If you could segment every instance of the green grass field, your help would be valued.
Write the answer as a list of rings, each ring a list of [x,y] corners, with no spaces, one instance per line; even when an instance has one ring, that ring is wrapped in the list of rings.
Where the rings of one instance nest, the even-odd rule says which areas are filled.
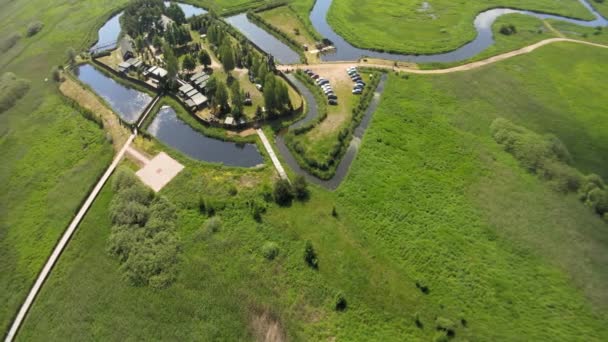
[[[389,3],[377,0],[362,3],[352,0],[334,1],[331,6],[328,19],[334,30],[355,46],[394,52],[428,54],[453,50],[473,39],[476,34],[473,24],[475,16],[481,11],[494,7],[505,6],[552,13],[585,19],[593,19],[592,15],[576,0],[561,1],[557,0],[542,0],[531,3],[524,0],[494,0],[485,2],[469,0],[455,2],[444,0],[430,2],[430,8],[423,9],[420,2],[405,0],[393,1]]]
[[[579,139],[590,144],[605,144],[606,136],[588,126],[591,115],[595,123],[606,122],[602,97],[593,91],[605,73],[600,62],[608,53],[597,49],[564,44],[544,48],[532,54],[471,72],[439,76],[392,76],[347,181],[334,193],[313,187],[310,201],[282,209],[270,203],[261,223],[252,220],[246,202],[261,198],[270,184],[271,171],[222,170],[176,157],[188,167],[161,192],[179,207],[178,233],[183,247],[177,282],[164,291],[130,287],[120,276],[118,262],[105,252],[109,231],[108,206],[113,194],[106,189],[94,206],[38,298],[20,334],[22,340],[77,339],[151,339],[246,340],[261,337],[273,324],[291,340],[429,340],[436,335],[436,316],[453,321],[456,339],[503,340],[605,340],[608,336],[608,276],[606,250],[608,239],[604,223],[574,197],[558,194],[521,168],[489,135],[489,124],[498,114],[540,132],[553,131],[570,147],[579,167],[584,168],[581,157],[602,156],[598,150],[578,150],[569,135],[580,127],[601,135]],[[224,225],[216,234],[206,230],[197,206],[199,195],[213,203]],[[311,270],[301,258],[305,240],[311,240],[319,257],[319,270]],[[261,246],[270,241],[279,245],[279,256],[273,261],[264,260]],[[341,291],[349,305],[345,312],[333,311],[334,295]],[[568,107],[554,95],[567,91]],[[607,161],[600,158],[595,167],[605,170]],[[417,288],[415,283],[428,288],[427,295]],[[422,327],[416,327],[414,316],[418,317]],[[339,216],[330,215],[334,205]],[[230,196],[233,186],[239,192]]]
[[[1,1],[0,32],[3,37],[17,31],[24,37],[13,47],[0,56],[0,73],[9,71],[30,81],[30,90],[12,109],[0,114],[0,152],[2,159],[0,171],[0,285],[3,290],[0,296],[0,325],[4,332],[60,235],[67,226],[90,188],[112,159],[112,147],[105,140],[105,134],[92,123],[84,119],[77,111],[66,105],[60,97],[55,84],[43,80],[50,76],[51,66],[64,63],[66,49],[70,46],[78,48],[87,40],[93,42],[92,32],[96,32],[95,25],[101,25],[113,7],[101,1],[92,1],[77,3],[56,1],[52,3],[44,1]],[[26,38],[25,32],[28,24],[37,19],[44,23],[43,29],[33,37]],[[119,6],[122,2],[116,2],[113,6]]]

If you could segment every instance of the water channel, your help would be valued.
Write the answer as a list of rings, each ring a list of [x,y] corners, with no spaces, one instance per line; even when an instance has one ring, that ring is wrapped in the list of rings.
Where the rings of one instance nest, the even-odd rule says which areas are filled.
[[[464,60],[474,57],[494,43],[492,26],[496,19],[504,14],[517,13],[529,15],[541,19],[555,19],[579,25],[592,27],[601,26],[608,26],[608,21],[604,18],[585,0],[578,0],[594,15],[595,20],[587,21],[568,18],[560,16],[505,8],[492,9],[479,13],[473,22],[478,35],[474,40],[453,51],[445,53],[424,55],[416,55],[398,54],[379,52],[355,47],[345,40],[333,30],[327,21],[327,15],[333,0],[317,0],[310,14],[310,19],[314,28],[324,37],[332,41],[336,49],[334,53],[322,55],[322,61],[354,61],[364,57],[369,57],[420,63],[429,62],[455,62]]]
[[[75,73],[81,82],[86,84],[96,93],[105,100],[116,113],[125,121],[131,123],[135,122],[139,117],[147,105],[154,99],[148,94],[122,84],[113,79],[89,64],[84,64],[77,67]]]
[[[273,55],[278,62],[282,64],[295,64],[300,62],[300,56],[288,46],[272,35],[249,20],[246,13],[240,14],[226,18],[226,22],[238,29],[248,39],[264,51]]]
[[[178,150],[192,158],[201,161],[213,163],[221,163],[227,166],[244,167],[253,167],[264,164],[264,159],[255,144],[240,144],[220,140],[207,137],[194,129],[191,126],[179,119],[174,109],[168,106],[164,106],[159,111],[152,123],[148,126],[147,131],[161,141],[169,146]]]

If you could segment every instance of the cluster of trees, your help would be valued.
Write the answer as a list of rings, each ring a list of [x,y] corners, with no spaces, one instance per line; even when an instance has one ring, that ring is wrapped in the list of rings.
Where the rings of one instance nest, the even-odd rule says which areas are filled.
[[[121,168],[115,174],[112,186],[115,194],[110,207],[110,214],[113,225],[107,247],[108,252],[119,259],[124,277],[134,286],[149,286],[155,288],[162,288],[171,284],[176,277],[176,266],[178,259],[179,243],[175,233],[177,216],[175,207],[163,197],[157,197],[139,181],[131,171],[125,168]]]
[[[511,24],[503,24],[500,29],[499,32],[504,35],[509,35],[516,34],[517,32],[515,25]]]
[[[307,182],[304,177],[299,175],[295,179],[292,185],[289,181],[281,179],[277,180],[275,183],[273,194],[276,203],[282,206],[291,204],[292,200],[295,198],[298,200],[303,201],[307,200],[309,196],[309,192]]]
[[[27,93],[30,87],[29,81],[19,78],[14,74],[10,72],[5,72],[0,78],[0,113],[2,113],[10,108],[21,98]]]
[[[176,85],[176,77],[179,71],[179,66],[178,59],[172,47],[166,42],[163,42],[162,48],[164,59],[166,65],[167,75],[166,82],[162,86],[163,88],[168,89],[175,89]]]
[[[278,80],[274,74],[267,74],[263,87],[264,102],[265,104],[267,115],[272,118],[277,116],[284,112],[290,112],[294,110],[289,97],[288,89],[285,83]]]
[[[173,2],[171,2],[169,6],[166,8],[165,12],[166,16],[170,18],[176,23],[179,25],[185,24],[186,22],[186,17],[182,9],[178,5],[177,3]]]
[[[571,166],[572,158],[566,146],[554,135],[540,135],[525,128],[514,124],[506,119],[498,118],[491,124],[491,132],[493,137],[504,149],[515,157],[523,167],[550,183],[554,189],[563,192],[578,192],[580,200],[608,221],[608,190],[600,176],[593,174],[585,176],[578,170]]]
[[[235,54],[232,46],[228,40],[225,40],[220,46],[218,50],[219,59],[222,63],[224,69],[228,74],[236,67],[235,58]]]
[[[186,26],[180,24],[174,23],[167,28],[166,32],[164,32],[164,37],[167,42],[172,46],[180,46],[186,44],[192,40],[189,30]]]
[[[162,33],[163,27],[161,20],[161,16],[165,10],[163,0],[134,0],[129,3],[120,19],[122,29],[127,33],[133,37],[143,35],[146,33]]]

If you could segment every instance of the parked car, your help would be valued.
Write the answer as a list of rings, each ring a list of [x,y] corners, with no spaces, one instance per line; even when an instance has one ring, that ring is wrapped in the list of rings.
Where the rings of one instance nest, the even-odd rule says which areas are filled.
[[[362,94],[362,90],[360,89],[353,89],[352,92],[352,94],[358,95]]]
[[[357,85],[367,86],[365,85],[367,84],[363,81],[358,81],[354,83]]]
[[[308,69],[305,69],[304,72],[305,73],[309,75],[312,75],[313,74],[312,70]]]
[[[329,81],[327,80],[320,80],[322,81],[317,81],[317,82],[320,86],[324,85],[329,84]]]
[[[327,84],[328,85],[323,85],[321,88],[324,90],[330,89],[330,90],[332,89],[331,85]]]
[[[243,102],[243,104],[247,106],[251,106],[252,104],[252,99],[250,98],[245,98]]]
[[[357,68],[355,67],[351,67],[346,69],[347,73],[356,72],[357,70]]]
[[[321,77],[317,74],[313,74],[312,73],[311,78],[316,80],[320,78]]]
[[[350,75],[358,74],[359,73],[355,70],[352,70],[347,72],[349,76]]]
[[[338,98],[335,94],[331,94],[327,96],[329,100],[337,100]]]
[[[355,83],[363,80],[362,79],[361,77],[357,77],[352,80],[355,82]]]
[[[263,86],[260,84],[255,84],[256,89],[259,89],[257,90],[261,91],[263,90]]]
[[[338,105],[338,101],[334,99],[331,99],[328,101],[330,105]]]

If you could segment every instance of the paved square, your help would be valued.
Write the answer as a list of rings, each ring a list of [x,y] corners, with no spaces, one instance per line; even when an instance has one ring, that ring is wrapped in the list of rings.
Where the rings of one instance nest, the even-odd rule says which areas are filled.
[[[150,187],[156,192],[160,191],[165,186],[178,174],[183,170],[184,166],[163,152],[161,152],[151,160],[142,168],[136,174],[142,181],[144,183]]]

